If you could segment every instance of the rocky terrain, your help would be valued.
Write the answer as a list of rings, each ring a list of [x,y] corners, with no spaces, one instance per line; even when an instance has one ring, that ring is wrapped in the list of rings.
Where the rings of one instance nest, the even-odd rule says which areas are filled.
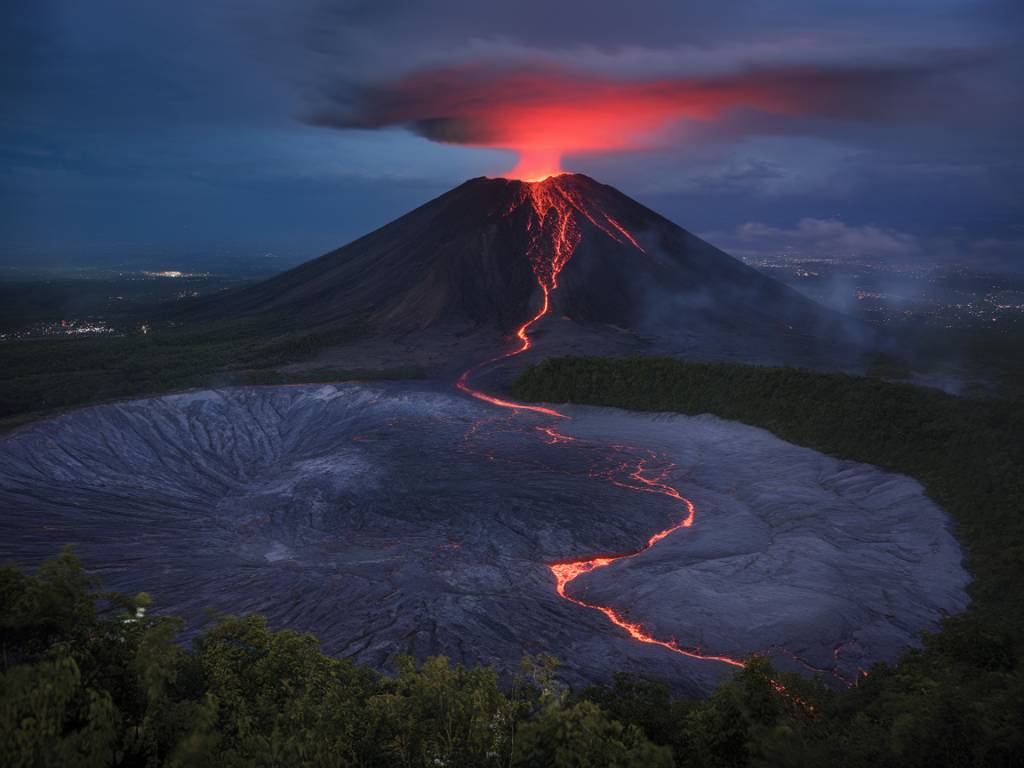
[[[643,458],[696,505],[694,524],[666,537],[648,551],[577,578],[569,593],[610,607],[658,637],[711,654],[769,653],[783,667],[820,670],[841,684],[875,659],[892,660],[926,626],[966,605],[966,576],[946,517],[910,479],[792,446],[760,430],[714,418],[640,414],[580,407],[562,409],[569,419],[499,410],[427,385],[350,385],[217,389],[89,408],[28,427],[0,441],[0,559],[34,565],[70,542],[112,589],[151,592],[159,609],[182,614],[199,628],[209,609],[232,613],[263,611],[274,626],[316,632],[329,652],[381,667],[398,650],[514,669],[521,654],[548,651],[562,659],[565,679],[576,684],[624,669],[665,679],[682,692],[706,692],[734,668],[635,641],[601,614],[558,597],[550,562],[637,549],[684,514],[675,500],[622,486],[623,471]]]

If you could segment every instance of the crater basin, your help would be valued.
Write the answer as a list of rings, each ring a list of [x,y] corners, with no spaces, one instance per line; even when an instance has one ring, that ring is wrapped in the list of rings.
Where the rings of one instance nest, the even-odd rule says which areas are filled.
[[[570,593],[615,610],[653,635],[717,655],[769,654],[780,667],[820,672],[841,684],[877,660],[891,661],[944,614],[965,608],[967,578],[949,520],[914,480],[789,444],[764,431],[708,416],[640,414],[602,408],[564,407],[556,429],[573,440],[557,439],[544,430],[551,417],[503,410],[423,384],[349,384],[210,390],[86,408],[28,427],[0,441],[0,559],[33,566],[70,542],[110,589],[151,592],[159,609],[187,617],[192,632],[200,630],[208,608],[227,613],[263,612],[273,626],[316,633],[327,652],[383,668],[395,652],[444,656],[514,672],[523,653],[551,652],[561,660],[563,677],[572,684],[604,679],[620,669],[665,680],[681,693],[705,693],[735,669],[721,663],[691,659],[632,639],[603,615],[559,598],[548,563],[633,550],[686,513],[676,501],[656,494],[637,493],[611,482],[616,468],[647,456],[696,508],[694,522],[640,554],[574,580]]]

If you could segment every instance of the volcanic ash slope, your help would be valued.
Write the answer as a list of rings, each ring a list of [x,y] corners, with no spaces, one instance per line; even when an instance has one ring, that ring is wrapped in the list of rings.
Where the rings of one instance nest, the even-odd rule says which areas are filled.
[[[676,465],[664,478],[696,503],[696,521],[643,553],[581,577],[568,586],[570,593],[613,608],[657,637],[731,657],[766,651],[782,666],[817,668],[847,679],[875,659],[893,660],[920,629],[965,606],[966,575],[945,517],[913,480],[792,446],[761,430],[708,417],[655,416],[592,408],[570,408],[557,428],[578,441],[559,441],[536,429],[552,420],[529,414],[498,413],[483,403],[414,386],[341,385],[217,390],[88,408],[30,427],[0,441],[0,558],[34,565],[70,542],[112,589],[152,592],[159,607],[201,622],[206,607],[236,614],[263,611],[274,626],[315,632],[329,652],[381,667],[398,650],[514,669],[522,653],[548,651],[561,658],[566,679],[577,684],[623,669],[663,678],[683,692],[706,692],[733,668],[715,662],[694,660],[632,639],[601,615],[557,596],[549,562],[633,550],[681,517],[679,502],[654,494],[633,492],[608,481],[608,468],[653,454]]]

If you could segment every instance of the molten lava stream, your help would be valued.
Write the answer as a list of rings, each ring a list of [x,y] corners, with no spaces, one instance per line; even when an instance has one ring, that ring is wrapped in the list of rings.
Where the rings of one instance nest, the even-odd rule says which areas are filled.
[[[481,401],[517,412],[526,411],[565,419],[570,418],[554,409],[509,401],[473,388],[468,381],[480,369],[521,354],[532,347],[528,331],[550,311],[550,295],[557,287],[558,274],[571,257],[581,236],[573,221],[573,211],[581,214],[611,237],[621,242],[620,238],[597,221],[580,202],[544,182],[527,184],[527,193],[537,224],[530,223],[532,240],[527,254],[542,293],[542,304],[536,314],[518,328],[515,335],[519,343],[516,348],[471,367],[462,373],[455,384],[459,390]],[[568,594],[567,587],[578,577],[647,551],[674,532],[692,525],[695,518],[695,508],[692,502],[664,480],[673,465],[667,465],[658,475],[650,476],[646,469],[646,461],[641,459],[634,468],[624,464],[605,475],[615,485],[634,491],[659,494],[681,504],[686,513],[676,523],[651,535],[643,547],[631,552],[554,563],[548,566],[555,578],[558,596],[579,606],[599,612],[637,641],[662,647],[674,653],[694,659],[718,662],[743,669],[746,662],[729,656],[703,653],[697,648],[681,646],[675,639],[661,640],[646,632],[639,623],[630,622],[612,607],[589,602]],[[553,425],[543,425],[535,428],[546,437],[549,444],[575,441],[579,439],[558,432]],[[603,217],[618,233],[639,250],[643,250],[629,232],[611,217],[602,212]],[[780,683],[771,681],[776,691],[785,692]],[[617,472],[628,472],[625,480],[616,479]]]
[[[520,346],[506,353],[490,359],[471,367],[462,373],[456,383],[456,387],[461,391],[475,398],[499,407],[532,412],[563,418],[568,418],[555,410],[543,407],[524,404],[502,399],[473,388],[468,383],[469,377],[482,368],[518,355],[529,349],[531,345],[528,334],[529,328],[546,315],[549,309],[549,291],[544,284],[540,283],[543,295],[543,302],[541,308],[536,315],[517,329],[516,336],[520,341]]]
[[[455,384],[459,390],[477,399],[516,413],[525,411],[565,419],[569,417],[551,408],[517,403],[491,395],[469,386],[470,377],[482,368],[523,353],[531,348],[529,330],[549,312],[551,294],[557,287],[558,275],[573,254],[581,236],[573,220],[573,212],[578,213],[615,240],[623,242],[616,234],[605,227],[574,197],[544,181],[525,185],[526,191],[523,202],[531,203],[534,217],[528,225],[532,238],[527,254],[542,294],[542,304],[536,314],[517,329],[515,336],[519,343],[516,348],[471,367],[462,373]],[[567,587],[580,576],[647,551],[674,532],[692,525],[695,518],[695,505],[664,479],[674,466],[668,463],[655,477],[648,474],[645,460],[640,460],[624,480],[617,479],[616,474],[629,471],[630,465],[622,465],[604,476],[617,486],[638,492],[655,493],[672,499],[683,506],[686,514],[674,524],[651,535],[643,547],[631,552],[553,563],[548,566],[555,578],[558,596],[581,607],[600,612],[614,625],[626,631],[633,640],[664,648],[679,655],[699,660],[719,662],[736,668],[746,668],[746,662],[729,656],[703,653],[699,648],[682,646],[674,639],[662,640],[645,631],[639,623],[630,622],[612,607],[589,602],[568,594]],[[580,441],[558,431],[554,425],[535,426],[549,444]],[[814,707],[788,692],[779,681],[768,679],[771,688],[814,716]],[[601,210],[602,217],[626,240],[643,253],[642,248],[635,239],[618,221]],[[627,446],[610,446],[622,450]],[[658,458],[651,452],[649,460]],[[476,422],[470,432],[478,428]]]
[[[558,275],[571,257],[580,239],[580,234],[573,221],[574,204],[544,181],[526,184],[523,202],[531,205],[532,213],[529,225],[531,232],[531,241],[526,253],[542,293],[542,305],[535,315],[517,329],[515,336],[519,342],[518,347],[474,366],[463,372],[455,384],[459,390],[475,398],[499,407],[564,418],[563,414],[549,408],[518,403],[493,396],[469,386],[469,378],[482,368],[523,353],[532,347],[528,330],[550,312],[550,293],[557,288]],[[538,225],[532,226],[535,218]]]
[[[671,465],[654,478],[645,476],[645,460],[640,460],[628,477],[640,484],[634,485],[614,479],[614,473],[609,473],[609,478],[617,486],[640,492],[648,492],[663,495],[681,503],[686,511],[686,515],[673,525],[651,535],[643,547],[630,552],[562,562],[548,565],[556,580],[556,591],[559,596],[582,607],[598,611],[605,615],[612,623],[626,631],[633,639],[645,643],[659,646],[678,654],[695,659],[720,662],[739,668],[745,667],[744,661],[728,656],[702,653],[699,649],[682,647],[676,640],[661,640],[646,632],[639,623],[630,622],[611,607],[589,602],[568,594],[565,588],[580,576],[608,566],[615,562],[634,557],[654,547],[657,543],[678,530],[691,526],[695,518],[695,505],[674,487],[662,482]]]

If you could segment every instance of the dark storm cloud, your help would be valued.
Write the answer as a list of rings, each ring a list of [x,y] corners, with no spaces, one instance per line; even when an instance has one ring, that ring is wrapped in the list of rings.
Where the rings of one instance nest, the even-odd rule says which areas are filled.
[[[853,6],[818,0],[722,0],[712,3],[647,0],[629,5],[576,0],[493,3],[447,0],[416,4],[398,0],[190,0],[161,4],[121,0],[38,0],[0,4],[0,229],[6,243],[105,238],[127,225],[161,240],[189,243],[323,233],[314,248],[357,234],[471,175],[500,172],[511,164],[508,154],[441,145],[504,146],[509,127],[493,117],[542,102],[575,104],[579,127],[592,129],[586,92],[612,96],[619,115],[648,116],[648,121],[607,122],[603,133],[571,151],[569,167],[596,175],[697,229],[729,231],[749,220],[792,230],[804,218],[850,217],[853,225],[922,233],[954,226],[1008,243],[1024,216],[1024,106],[1022,102],[1024,4],[1017,0],[864,0]],[[614,152],[595,152],[618,132]]]

